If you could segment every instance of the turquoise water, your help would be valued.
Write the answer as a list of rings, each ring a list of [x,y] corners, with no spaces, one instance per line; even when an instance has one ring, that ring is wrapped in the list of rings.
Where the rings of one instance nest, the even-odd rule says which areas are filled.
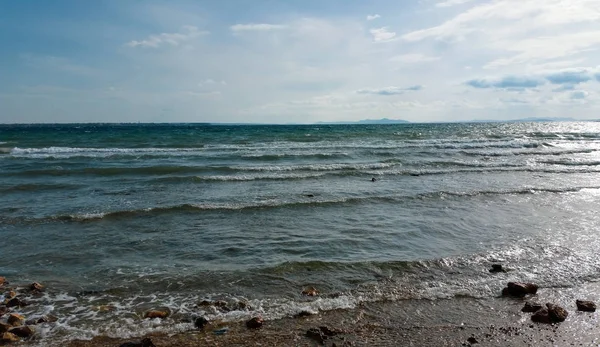
[[[60,322],[45,326],[39,333],[49,338],[139,334],[139,314],[152,307],[169,307],[175,318],[161,322],[145,321],[143,328],[152,331],[175,331],[190,328],[175,317],[205,313],[211,318],[238,320],[259,313],[269,320],[294,314],[305,308],[314,311],[353,307],[363,301],[495,296],[506,280],[527,278],[547,287],[571,286],[599,279],[600,261],[596,255],[600,181],[600,123],[543,123],[239,126],[191,124],[63,125],[0,125],[0,236],[0,275],[19,283],[40,281],[49,286],[43,297],[29,298],[38,304],[23,309],[28,316],[52,313]],[[195,306],[203,299],[250,302],[251,308],[223,312]],[[487,272],[489,264],[500,260],[514,269],[509,274],[491,278]],[[323,296],[310,301],[299,294],[307,285],[318,287]],[[116,309],[99,313],[96,306],[109,304]]]

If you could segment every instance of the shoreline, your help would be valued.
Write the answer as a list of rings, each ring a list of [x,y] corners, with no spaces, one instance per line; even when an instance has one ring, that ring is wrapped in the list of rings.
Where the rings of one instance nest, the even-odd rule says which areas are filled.
[[[600,340],[600,330],[596,313],[578,312],[574,306],[575,298],[559,293],[554,288],[542,289],[538,295],[526,298],[540,302],[560,296],[560,303],[571,301],[572,305],[565,305],[570,314],[565,322],[554,324],[535,323],[531,321],[531,313],[520,312],[526,299],[500,297],[496,298],[461,298],[430,300],[426,299],[364,303],[355,308],[326,311],[311,316],[295,318],[290,317],[265,322],[261,329],[248,329],[243,322],[212,322],[201,330],[192,330],[175,334],[149,334],[135,338],[96,337],[91,340],[71,340],[66,347],[101,347],[118,346],[127,342],[138,342],[145,337],[151,339],[156,347],[179,346],[183,347],[200,346],[394,346],[470,346],[474,345],[498,347],[505,346],[539,346],[543,345],[564,346],[578,345],[583,346],[597,345]],[[324,326],[333,335],[322,340],[307,332]],[[598,284],[592,283],[593,290],[598,290]]]

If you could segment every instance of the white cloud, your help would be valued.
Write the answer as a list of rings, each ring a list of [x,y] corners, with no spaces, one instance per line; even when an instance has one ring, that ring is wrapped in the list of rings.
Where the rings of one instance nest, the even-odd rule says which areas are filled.
[[[389,31],[387,27],[381,27],[383,28],[371,29],[370,32],[373,37],[374,42],[387,42],[393,40],[397,33]]]
[[[460,5],[474,0],[445,0],[447,1],[440,2],[436,4],[436,7],[449,7],[457,5]]]
[[[133,40],[127,43],[127,46],[132,47],[142,47],[157,48],[162,45],[167,44],[173,46],[177,46],[183,42],[187,41],[200,36],[208,34],[208,31],[200,31],[197,27],[193,26],[184,26],[182,32],[176,33],[163,33],[156,35],[151,35],[147,38],[143,40]]]
[[[408,64],[422,63],[427,62],[436,61],[440,59],[440,57],[430,56],[418,53],[414,53],[412,54],[407,54],[395,56],[389,59],[390,61],[394,62],[398,62]]]
[[[371,21],[382,17],[378,14],[373,14],[375,15],[367,15],[366,19],[367,21]]]
[[[236,32],[255,31],[264,31],[279,30],[284,29],[287,27],[284,25],[268,24],[264,23],[260,23],[258,24],[236,24],[231,26],[230,29],[233,32],[238,33]]]

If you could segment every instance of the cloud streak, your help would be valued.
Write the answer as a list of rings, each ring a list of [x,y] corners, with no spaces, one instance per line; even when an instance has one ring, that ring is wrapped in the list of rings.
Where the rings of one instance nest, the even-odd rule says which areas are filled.
[[[269,31],[285,29],[287,27],[284,25],[270,24],[264,23],[252,24],[237,24],[230,26],[230,30],[235,33],[243,32],[256,31]]]
[[[206,31],[200,31],[197,27],[193,26],[184,26],[182,32],[176,33],[163,33],[156,35],[151,35],[147,38],[142,40],[133,40],[125,44],[130,47],[158,48],[159,47],[165,45],[177,46],[186,41],[188,41],[200,36],[206,35],[209,33]]]
[[[386,27],[380,27],[382,28],[370,29],[370,31],[369,31],[373,37],[374,42],[388,42],[392,40],[396,37],[396,33],[391,31]]]
[[[419,85],[409,86],[411,87],[402,88],[393,86],[377,89],[361,89],[356,91],[357,94],[361,94],[376,95],[385,96],[400,95],[412,91],[418,91],[423,89],[423,86]]]

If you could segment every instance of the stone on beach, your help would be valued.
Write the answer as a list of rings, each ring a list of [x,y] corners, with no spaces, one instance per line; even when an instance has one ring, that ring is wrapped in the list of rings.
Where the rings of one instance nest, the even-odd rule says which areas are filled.
[[[489,272],[492,273],[506,272],[506,271],[501,264],[492,264],[491,267],[491,269],[489,269]]]
[[[127,342],[120,345],[119,347],[156,347],[150,338],[145,338],[138,342]]]
[[[547,308],[538,310],[531,318],[534,322],[550,324],[555,323],[563,322],[568,317],[568,312],[563,308],[557,305],[552,304],[550,303],[546,303]]]
[[[524,312],[536,312],[544,307],[540,304],[535,302],[526,302],[524,306],[521,311]]]
[[[24,324],[24,320],[25,320],[24,316],[15,313],[11,313],[8,318],[7,321],[7,323],[13,326],[20,326]]]
[[[576,304],[579,311],[591,312],[595,312],[596,308],[596,304],[594,302],[590,301],[580,300],[576,300]]]
[[[529,294],[537,294],[538,286],[532,283],[514,282],[509,282],[506,287],[502,290],[502,295],[505,296],[523,297]]]
[[[154,319],[155,318],[159,318],[163,319],[168,317],[169,313],[170,312],[157,310],[152,310],[147,312],[146,312],[144,316],[146,318]]]
[[[7,343],[19,341],[19,338],[15,335],[9,332],[4,332],[0,337],[0,342],[5,343]]]
[[[209,320],[207,318],[203,317],[197,317],[194,322],[194,326],[198,329],[203,329],[209,322]]]
[[[17,297],[15,297],[6,302],[6,307],[10,308],[11,307],[23,307],[27,305],[26,303],[21,300]]]
[[[310,286],[305,288],[304,288],[302,292],[302,295],[309,296],[317,296],[319,292],[317,290],[315,287]]]
[[[37,282],[32,282],[34,283],[30,284],[29,289],[32,291],[42,291],[44,288],[44,286]]]
[[[8,324],[0,322],[0,333],[8,332],[11,327],[12,329],[12,326]]]
[[[8,308],[4,305],[3,305],[1,306],[0,307],[0,317],[1,317],[8,312]]]
[[[25,325],[21,326],[20,326],[9,329],[9,332],[15,335],[20,337],[25,338],[29,337],[34,334],[35,330],[32,327]]]
[[[264,320],[260,317],[254,317],[246,322],[246,324],[247,328],[252,329],[257,329],[262,327],[264,322]]]
[[[8,282],[7,282],[5,277],[0,276],[0,287],[4,286],[4,284],[8,284]]]

